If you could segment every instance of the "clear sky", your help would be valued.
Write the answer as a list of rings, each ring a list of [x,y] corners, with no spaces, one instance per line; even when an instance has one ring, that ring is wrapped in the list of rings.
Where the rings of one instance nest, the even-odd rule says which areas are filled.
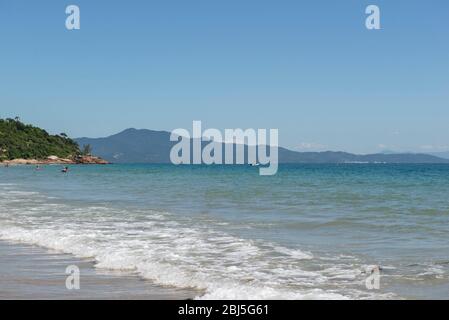
[[[95,137],[110,135],[129,127],[168,130],[179,128],[191,128],[193,120],[202,120],[205,128],[279,128],[281,145],[300,150],[341,150],[364,153],[386,150],[407,151],[449,151],[449,1],[445,0],[326,0],[301,1],[297,0],[166,0],[162,1],[46,0],[0,0],[0,117],[20,116],[23,121],[43,127],[54,133],[65,132],[74,137],[86,136]],[[79,5],[81,12],[81,30],[69,31],[65,28],[65,7],[71,4]],[[370,4],[379,5],[381,12],[381,30],[366,30],[365,25],[365,8]]]

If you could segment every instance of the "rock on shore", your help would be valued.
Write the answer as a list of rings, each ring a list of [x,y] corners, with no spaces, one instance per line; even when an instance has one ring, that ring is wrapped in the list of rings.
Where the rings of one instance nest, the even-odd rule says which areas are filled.
[[[61,164],[100,164],[102,165],[109,164],[109,162],[101,158],[93,156],[78,156],[74,158],[70,159],[66,158],[61,158],[54,156],[50,156],[46,159],[41,160],[39,159],[20,159],[6,160],[0,163],[7,165],[38,165]]]
[[[75,163],[78,164],[103,164],[101,165],[109,164],[109,162],[99,157],[92,156],[88,155],[90,156],[79,156],[75,158]]]

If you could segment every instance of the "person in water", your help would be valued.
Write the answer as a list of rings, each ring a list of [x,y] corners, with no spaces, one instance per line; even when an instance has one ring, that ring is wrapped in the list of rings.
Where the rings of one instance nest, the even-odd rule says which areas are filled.
[[[67,166],[63,168],[62,171],[63,173],[67,173],[69,170],[69,166],[68,168]]]

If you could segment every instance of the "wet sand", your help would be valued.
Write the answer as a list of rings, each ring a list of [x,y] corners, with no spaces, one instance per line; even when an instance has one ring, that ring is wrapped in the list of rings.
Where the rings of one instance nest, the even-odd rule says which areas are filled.
[[[98,299],[102,300],[119,299],[151,300],[172,299],[180,300],[193,298],[200,293],[192,290],[162,287],[155,285],[150,281],[144,280],[132,274],[105,271],[94,268],[93,260],[79,259],[73,256],[49,251],[43,248],[21,244],[16,244],[0,241],[0,299],[6,300],[15,299],[60,299],[64,300],[71,299],[81,299],[85,300]],[[66,285],[66,267],[75,264],[80,270],[80,290],[67,290]]]

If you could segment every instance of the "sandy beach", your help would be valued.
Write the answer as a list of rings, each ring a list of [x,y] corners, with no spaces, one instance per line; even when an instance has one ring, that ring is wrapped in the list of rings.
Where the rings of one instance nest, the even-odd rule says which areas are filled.
[[[189,299],[198,294],[192,291],[157,286],[134,275],[114,272],[101,271],[94,268],[93,261],[85,259],[78,259],[74,256],[52,252],[39,247],[22,244],[0,241],[0,300],[25,299],[60,299],[64,300],[75,299],[109,299],[159,300],[164,299]],[[67,275],[65,274],[66,266],[75,265],[80,268],[80,290],[68,290],[65,284]]]

